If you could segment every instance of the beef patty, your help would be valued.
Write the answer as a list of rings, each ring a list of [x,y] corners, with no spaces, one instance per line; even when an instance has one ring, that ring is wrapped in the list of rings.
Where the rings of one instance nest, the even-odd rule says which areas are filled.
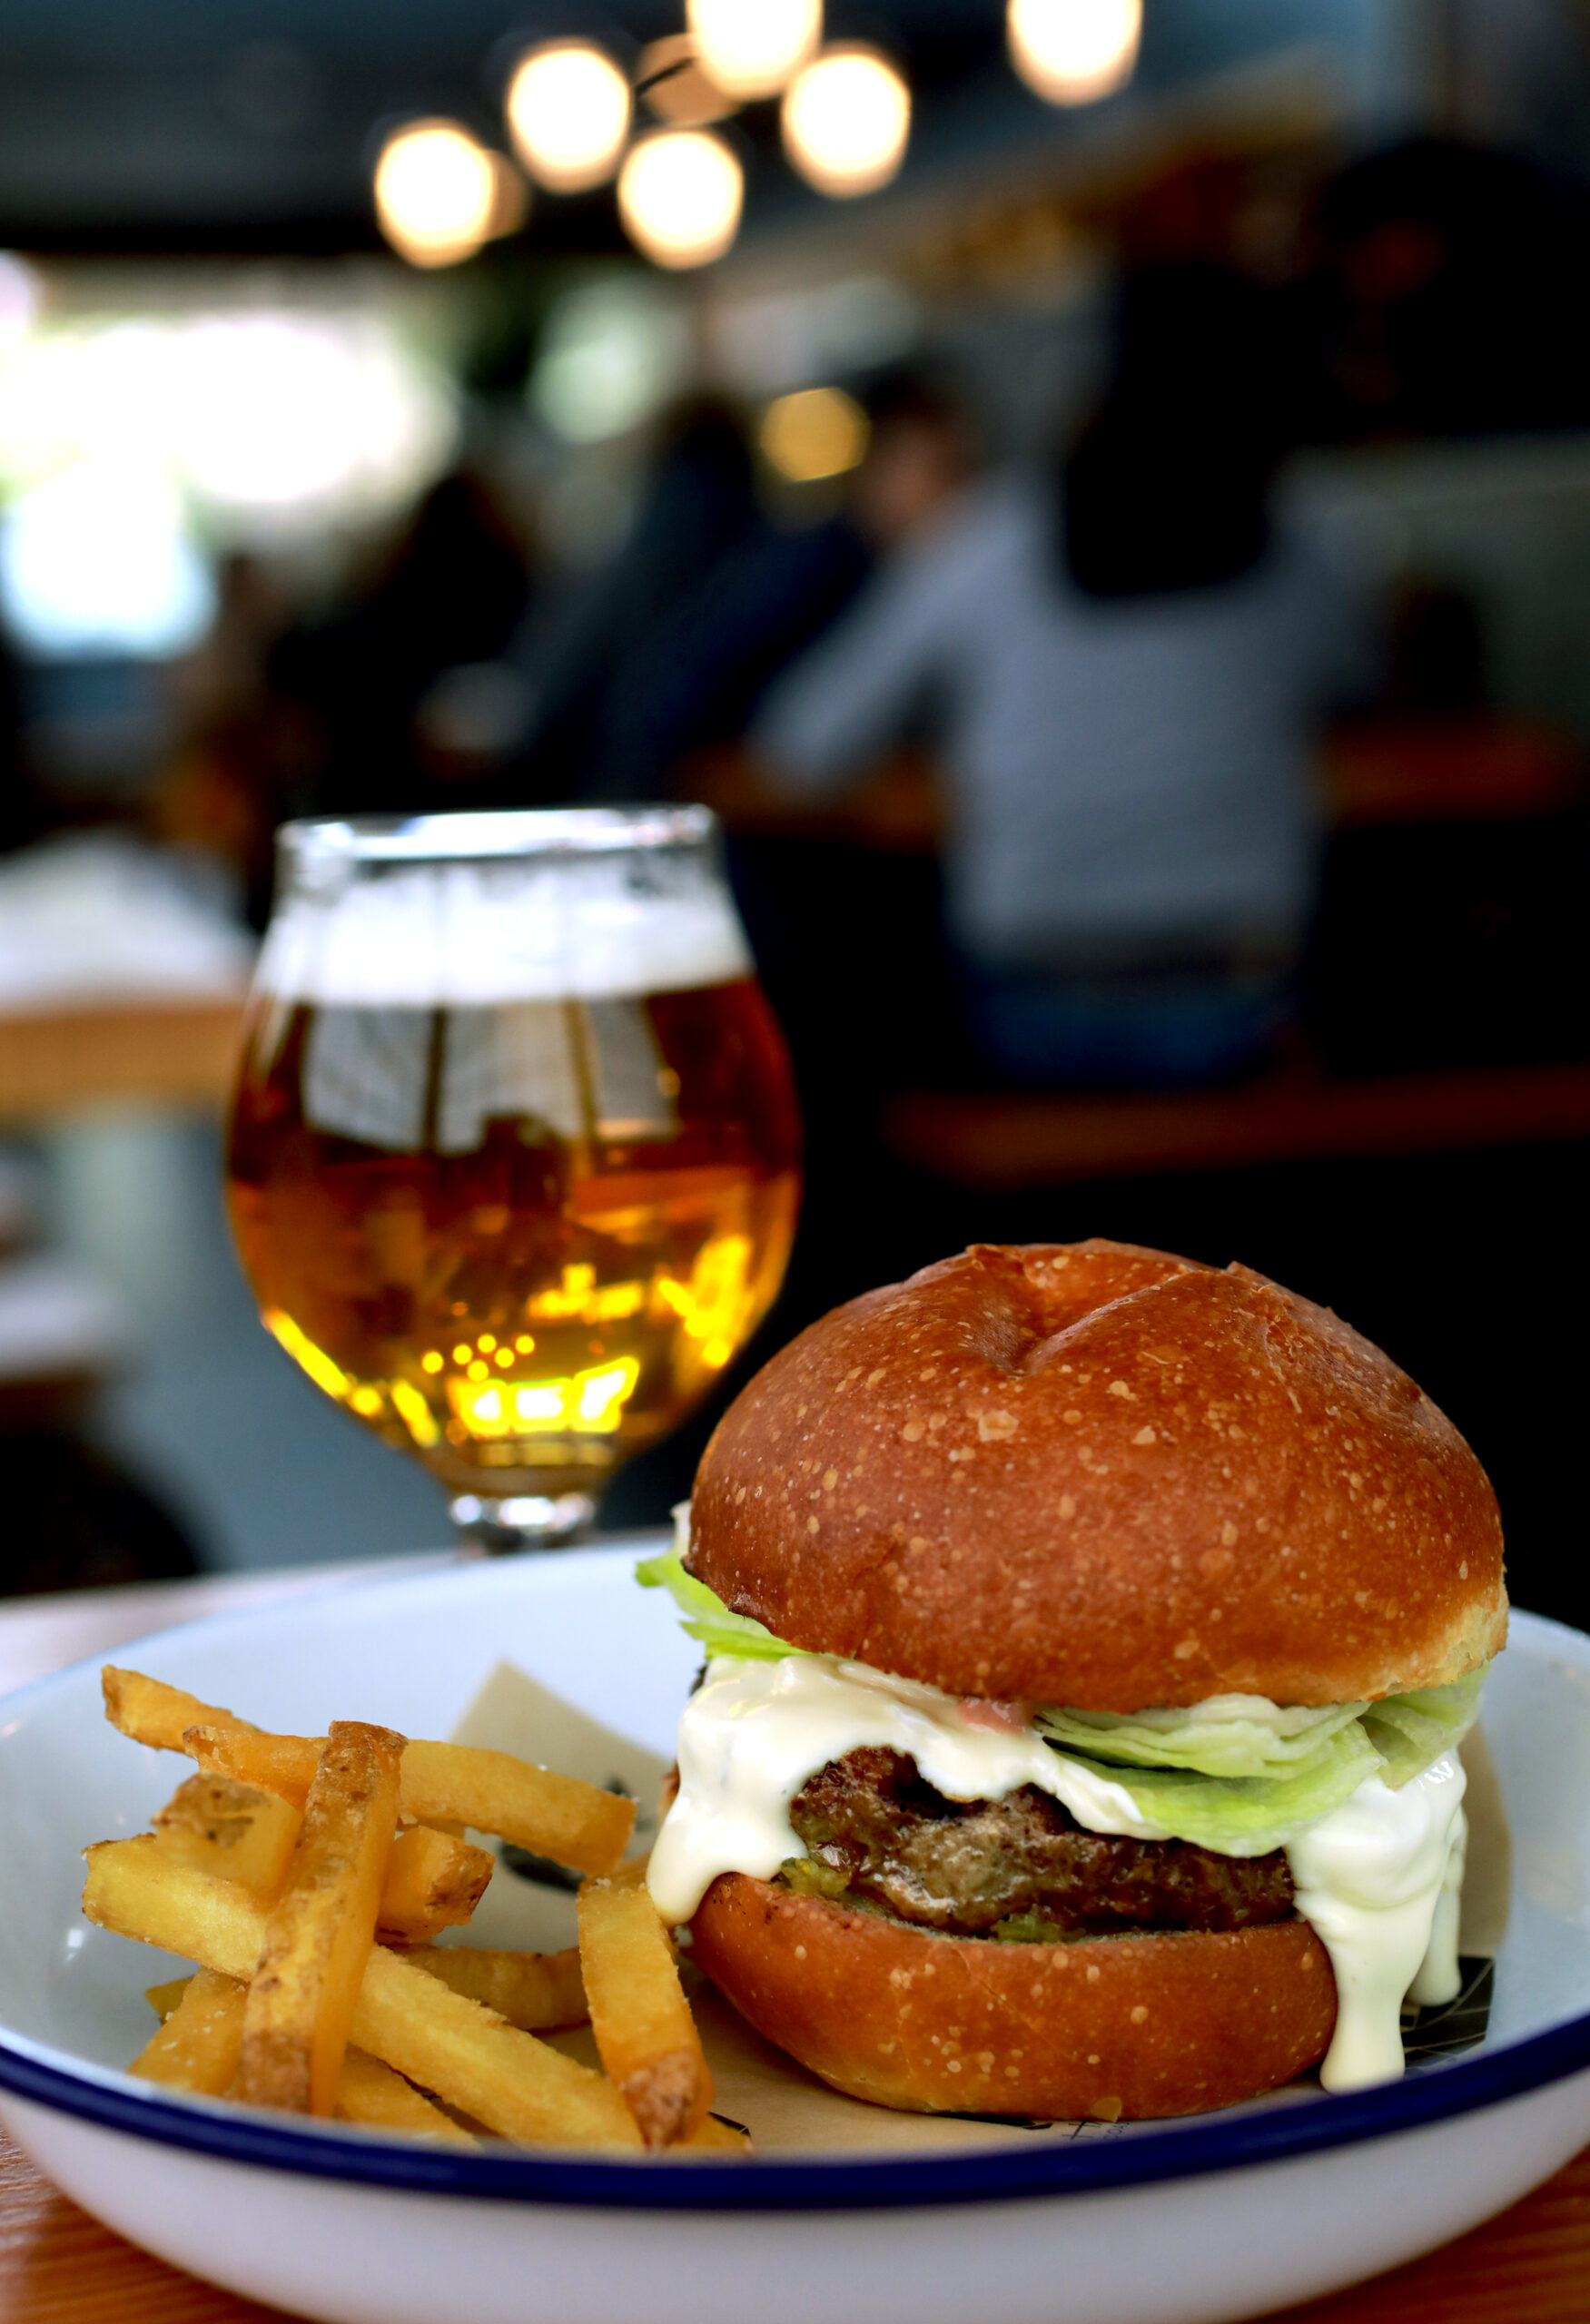
[[[1294,1887],[1283,1851],[1240,1860],[1180,1840],[1151,1842],[1098,1835],[1081,1828],[1061,1802],[1030,1786],[998,1800],[952,1801],[925,1782],[909,1755],[867,1747],[830,1762],[809,1779],[791,1804],[790,1821],[808,1852],[812,1871],[792,1865],[785,1874],[926,1929],[963,1935],[986,1935],[1004,1923],[1011,1937],[1101,1935],[1131,1930],[1229,1930],[1288,1919],[1294,1910]]]

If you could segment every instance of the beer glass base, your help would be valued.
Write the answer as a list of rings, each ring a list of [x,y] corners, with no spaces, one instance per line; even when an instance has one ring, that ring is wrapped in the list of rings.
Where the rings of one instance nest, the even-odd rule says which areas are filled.
[[[597,1506],[594,1495],[573,1491],[556,1495],[521,1495],[490,1498],[471,1493],[455,1497],[449,1503],[449,1513],[464,1547],[489,1554],[564,1548],[586,1537],[592,1528]]]

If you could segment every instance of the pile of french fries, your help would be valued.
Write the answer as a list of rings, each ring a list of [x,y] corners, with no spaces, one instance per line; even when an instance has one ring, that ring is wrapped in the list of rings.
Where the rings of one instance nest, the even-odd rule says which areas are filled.
[[[712,2083],[667,1931],[644,1886],[644,1866],[622,1862],[635,1817],[632,1801],[498,1752],[405,1738],[381,1726],[334,1721],[323,1739],[271,1734],[157,1679],[108,1667],[102,1675],[108,1718],[126,1737],[197,1763],[144,1835],[88,1847],[84,1913],[95,1924],[195,1962],[193,1976],[149,1991],[161,2024],[130,2071],[165,2087],[469,2146],[483,2135],[529,2144],[617,2151],[745,2152],[746,2133],[711,2114]],[[578,1948],[546,1955],[434,1943],[445,1929],[467,1925],[493,1872],[495,1857],[464,1836],[468,1827],[580,1872]],[[536,2037],[589,2021],[601,2073]]]

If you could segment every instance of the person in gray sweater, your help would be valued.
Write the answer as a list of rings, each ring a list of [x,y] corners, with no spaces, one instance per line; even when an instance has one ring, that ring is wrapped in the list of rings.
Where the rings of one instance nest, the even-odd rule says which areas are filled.
[[[945,905],[973,1034],[995,1069],[1022,1080],[1164,1086],[1220,1079],[1257,1061],[1285,1019],[1316,890],[1319,821],[1309,758],[1314,721],[1359,668],[1364,650],[1352,590],[1298,526],[1271,520],[1271,447],[1208,365],[1200,386],[1169,359],[1160,332],[1143,384],[1120,380],[1052,481],[1038,474],[994,474],[968,486],[879,569],[845,617],[765,695],[750,747],[777,788],[812,802],[843,790],[926,714],[946,793]],[[1177,281],[1160,299],[1178,315],[1174,337],[1195,342],[1209,289]]]

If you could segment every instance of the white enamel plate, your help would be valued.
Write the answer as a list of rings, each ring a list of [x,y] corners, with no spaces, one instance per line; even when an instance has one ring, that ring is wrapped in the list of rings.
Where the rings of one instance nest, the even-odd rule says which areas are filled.
[[[135,2242],[217,2284],[341,2324],[696,2324],[722,2300],[752,2299],[763,2324],[804,2324],[825,2304],[882,2324],[959,2324],[1000,2312],[1059,2324],[1212,2324],[1315,2295],[1427,2250],[1514,2201],[1590,2140],[1590,1638],[1521,1616],[1486,1696],[1485,1725],[1514,1831],[1514,1902],[1484,2044],[1419,2066],[1396,2085],[1081,2135],[939,2128],[931,2149],[764,2155],[744,2162],[613,2160],[496,2149],[456,2153],[163,2093],[119,2072],[152,2030],[143,1990],[177,1965],[84,1924],[77,1907],[84,1843],[143,1828],[173,1786],[173,1763],[127,1744],[104,1723],[96,1665],[64,1671],[0,1702],[0,2119],[67,2194]],[[115,1658],[281,1729],[313,1733],[334,1715],[383,1721],[417,1736],[449,1733],[492,1666],[506,1657],[606,1724],[665,1754],[697,1658],[662,1595],[633,1587],[633,1546],[390,1580],[166,1632]]]

